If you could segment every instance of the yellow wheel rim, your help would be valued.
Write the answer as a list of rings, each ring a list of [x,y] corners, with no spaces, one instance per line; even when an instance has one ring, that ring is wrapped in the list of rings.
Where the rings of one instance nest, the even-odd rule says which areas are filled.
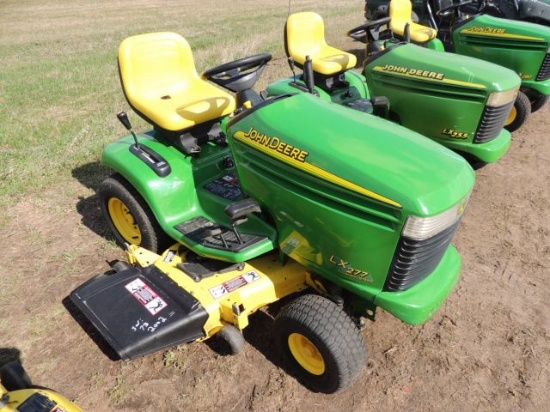
[[[506,126],[510,125],[516,118],[517,116],[517,110],[515,106],[513,106],[511,111],[505,123]]]
[[[124,239],[131,244],[140,245],[142,240],[141,232],[134,217],[124,202],[117,198],[113,197],[108,200],[108,211],[113,223],[117,230]]]
[[[293,356],[300,365],[311,374],[316,375],[322,375],[325,371],[325,363],[321,354],[315,345],[308,339],[304,336],[298,333],[293,333],[289,335],[288,340],[289,348]]]

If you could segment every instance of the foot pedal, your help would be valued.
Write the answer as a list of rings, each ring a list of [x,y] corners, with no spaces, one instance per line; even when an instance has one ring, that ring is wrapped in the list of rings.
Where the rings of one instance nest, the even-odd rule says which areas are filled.
[[[244,267],[244,263],[231,263],[212,259],[204,258],[198,255],[192,253],[188,253],[185,261],[176,266],[195,281],[198,282],[214,275],[234,270],[241,269]]]
[[[189,220],[181,223],[175,226],[175,229],[194,242],[210,248],[221,250],[228,250],[236,252],[240,252],[253,245],[263,241],[268,237],[262,236],[240,233],[241,240],[240,242],[232,229],[217,224],[201,216]]]

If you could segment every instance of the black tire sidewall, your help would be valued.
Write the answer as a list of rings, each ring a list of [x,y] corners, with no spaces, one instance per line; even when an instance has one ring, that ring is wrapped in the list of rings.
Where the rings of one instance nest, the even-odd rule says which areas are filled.
[[[238,328],[232,325],[226,325],[216,335],[219,341],[221,341],[221,348],[222,354],[235,355],[239,354],[244,348],[245,344],[245,340],[242,334]]]
[[[307,387],[313,391],[325,393],[334,393],[346,388],[357,376],[366,363],[367,354],[365,344],[359,332],[349,317],[332,301],[317,295],[303,295],[285,307],[275,320],[274,330],[276,343],[280,349],[283,360],[289,367],[290,371]],[[309,372],[300,365],[291,352],[288,341],[289,336],[294,333],[298,333],[310,340],[320,353],[325,364],[325,372],[320,375],[315,375]],[[297,307],[296,302],[300,300],[307,301],[310,309],[317,304],[319,311],[316,315],[316,319],[311,318],[301,319],[297,316],[297,311],[290,308],[292,306]],[[332,321],[336,321],[333,326]]]
[[[169,244],[169,237],[163,232],[150,209],[146,203],[136,190],[120,174],[114,174],[102,182],[98,192],[101,211],[116,241],[120,246],[124,246],[128,241],[120,234],[113,221],[108,209],[108,203],[111,198],[117,198],[127,206],[134,218],[141,232],[141,242],[139,246],[157,253],[162,252]]]
[[[531,106],[531,114],[539,110],[544,107],[550,98],[550,96],[541,93],[533,89],[527,89],[529,90],[524,90],[524,92],[528,98],[530,102]]]
[[[334,372],[339,369],[338,364],[332,355],[330,350],[323,341],[313,334],[313,333],[298,322],[289,320],[280,326],[280,330],[277,331],[277,343],[282,352],[283,359],[291,368],[296,377],[307,386],[317,392],[333,393],[339,390],[339,383]],[[291,352],[288,342],[288,338],[293,333],[298,333],[308,338],[315,346],[321,354],[325,363],[325,372],[321,375],[313,375],[306,370],[300,365]]]

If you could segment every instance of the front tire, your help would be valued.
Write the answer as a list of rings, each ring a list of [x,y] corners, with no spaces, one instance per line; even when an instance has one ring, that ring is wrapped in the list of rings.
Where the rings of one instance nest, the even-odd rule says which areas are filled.
[[[508,118],[505,123],[505,127],[508,131],[513,132],[519,129],[527,120],[531,112],[531,104],[528,97],[524,93],[520,91],[517,97],[513,107]]]
[[[157,253],[161,253],[172,243],[169,237],[161,228],[145,201],[126,179],[117,173],[104,180],[100,186],[99,191],[100,207],[110,229],[119,245],[132,244],[140,246]]]
[[[330,300],[318,295],[307,294],[297,298],[286,306],[277,317],[274,324],[276,342],[281,350],[283,359],[289,368],[302,383],[311,390],[328,394],[337,392],[349,386],[358,375],[366,363],[367,355],[366,348],[360,332],[347,314],[340,307]]]

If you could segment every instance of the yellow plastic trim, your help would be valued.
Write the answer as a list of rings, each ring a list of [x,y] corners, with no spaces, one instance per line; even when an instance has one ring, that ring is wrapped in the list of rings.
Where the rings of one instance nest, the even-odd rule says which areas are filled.
[[[0,412],[13,412],[19,410],[18,408],[34,394],[39,393],[46,397],[55,403],[55,407],[51,411],[78,412],[82,412],[82,409],[68,399],[64,396],[51,390],[43,389],[36,389],[23,389],[10,392],[5,392],[9,398],[8,403],[4,408],[0,407]],[[4,390],[0,393],[4,394]]]
[[[288,343],[290,351],[298,363],[306,370],[310,373],[318,376],[323,374],[326,368],[324,360],[320,352],[314,344],[306,337],[298,333],[291,333],[288,338]]]
[[[122,83],[127,99],[133,107],[150,121],[164,129],[172,131],[178,131],[231,114],[235,109],[235,102],[232,96],[200,78],[196,70],[191,49],[187,41],[179,33],[161,32],[133,36],[125,39],[119,47],[118,59]]]
[[[290,15],[287,20],[286,27],[286,38],[288,54],[298,63],[302,65],[306,62],[306,56],[311,57],[313,70],[324,75],[333,75],[355,67],[357,60],[355,55],[346,52],[328,45],[325,40],[324,31],[324,23],[322,17],[316,13],[312,12],[301,12]]]
[[[405,28],[408,23],[410,30],[410,37],[413,42],[418,43],[425,43],[433,39],[437,36],[437,30],[432,28],[415,23],[412,20],[412,5],[410,0],[391,0],[389,9],[390,23],[390,27],[393,32],[400,36],[405,36]]]

